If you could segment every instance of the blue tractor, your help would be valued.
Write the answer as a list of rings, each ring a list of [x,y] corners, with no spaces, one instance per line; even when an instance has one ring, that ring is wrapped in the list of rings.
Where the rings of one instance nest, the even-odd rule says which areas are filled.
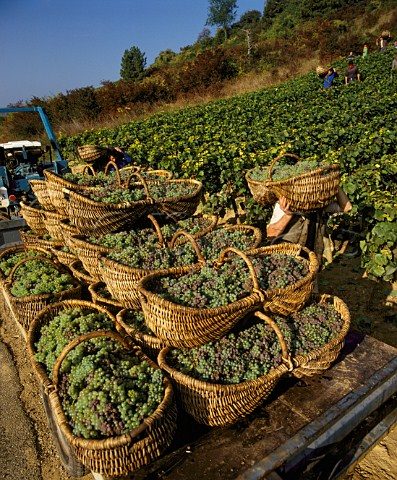
[[[37,179],[44,179],[44,170],[49,169],[61,175],[66,172],[68,165],[67,161],[63,160],[60,154],[58,145],[47,116],[41,106],[31,108],[0,108],[0,113],[19,112],[38,112],[40,116],[50,141],[50,146],[43,150],[40,142],[24,140],[7,142],[0,144],[0,207],[3,213],[5,212],[10,217],[18,213],[19,207],[19,202],[22,200],[29,202],[35,199],[28,180]],[[53,160],[53,151],[55,156]]]

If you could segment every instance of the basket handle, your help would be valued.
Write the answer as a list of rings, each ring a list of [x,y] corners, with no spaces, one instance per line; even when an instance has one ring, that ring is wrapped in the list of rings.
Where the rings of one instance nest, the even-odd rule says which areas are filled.
[[[148,214],[147,217],[152,223],[154,227],[159,238],[159,243],[161,247],[164,247],[166,243],[159,224],[155,218],[152,214]]]
[[[173,249],[175,247],[175,243],[176,239],[180,236],[185,236],[189,240],[193,247],[198,258],[199,263],[201,264],[205,264],[205,261],[203,257],[197,242],[191,234],[183,230],[178,230],[173,236],[170,242],[169,243],[169,248]]]
[[[82,171],[83,176],[86,172],[87,170],[91,171],[92,175],[95,176],[96,176],[96,173],[94,168],[90,165],[85,165]]]
[[[33,257],[28,257],[17,262],[12,269],[8,277],[8,281],[11,283],[13,281],[13,277],[15,272],[20,265],[26,263],[27,261],[38,260],[42,260],[46,261],[54,266],[58,271],[62,270],[62,268],[59,264],[47,257],[40,255]]]
[[[53,368],[52,379],[56,390],[58,386],[59,372],[62,362],[69,352],[78,345],[84,341],[100,337],[108,337],[113,338],[117,340],[122,344],[125,349],[130,350],[133,348],[124,338],[122,335],[114,331],[108,330],[95,330],[97,331],[92,331],[77,337],[68,344],[62,351],[59,355],[57,359]]]
[[[254,268],[251,261],[247,255],[241,251],[234,247],[227,247],[221,252],[219,260],[214,261],[214,268],[219,268],[224,263],[225,259],[225,255],[230,251],[235,253],[240,256],[244,260],[248,267],[254,284],[253,291],[259,294],[261,298],[261,302],[265,300],[265,295],[264,291],[260,287],[259,282]]]
[[[283,335],[281,331],[276,322],[262,312],[256,311],[254,315],[268,323],[272,328],[275,332],[280,342],[282,351],[282,359],[287,366],[290,372],[294,369],[293,364]]]
[[[106,177],[108,173],[108,171],[111,166],[115,169],[118,180],[118,185],[120,188],[122,181],[121,183],[121,179],[118,166],[116,162],[114,160],[110,160],[106,165],[104,171],[104,176]]]
[[[142,184],[145,190],[146,195],[148,200],[151,200],[151,202],[155,202],[154,201],[151,197],[148,187],[147,183],[140,173],[138,171],[136,172],[131,173],[125,183],[125,188],[129,188],[131,180],[133,177],[137,177],[138,179]]]
[[[271,171],[273,168],[276,162],[280,160],[281,158],[285,157],[289,157],[293,158],[298,161],[301,161],[301,158],[298,156],[294,154],[288,153],[283,153],[285,154],[281,154],[273,159],[268,168],[268,181],[272,181],[271,178]]]

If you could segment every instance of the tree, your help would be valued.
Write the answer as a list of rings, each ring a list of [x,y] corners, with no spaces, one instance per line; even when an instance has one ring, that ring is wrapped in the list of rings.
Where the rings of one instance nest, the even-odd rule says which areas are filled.
[[[142,80],[146,64],[146,59],[145,54],[141,52],[139,48],[133,45],[129,50],[125,50],[122,58],[120,74],[122,80],[129,82],[136,82]]]
[[[227,35],[227,28],[232,24],[235,19],[236,15],[236,10],[237,4],[236,0],[210,0],[209,10],[209,14],[205,25],[216,26],[221,27],[224,31],[226,41]]]

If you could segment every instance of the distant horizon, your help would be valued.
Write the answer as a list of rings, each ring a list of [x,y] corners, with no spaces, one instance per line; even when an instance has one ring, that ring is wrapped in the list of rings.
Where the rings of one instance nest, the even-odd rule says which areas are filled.
[[[121,61],[124,51],[134,46],[138,47],[147,59],[146,67],[152,65],[159,54],[168,49],[180,54],[181,48],[194,44],[204,28],[209,28],[205,24],[208,17],[209,0],[149,0],[142,2],[138,0],[114,0],[110,2],[103,0],[70,0],[66,2],[59,0],[1,0],[0,12],[2,17],[2,27],[0,32],[3,48],[0,52],[0,61],[3,68],[0,83],[0,109],[19,102],[24,104],[34,98],[50,98],[68,91],[91,86],[98,89],[103,81],[119,81]],[[257,10],[263,13],[265,0],[237,0],[236,22],[246,11]],[[210,27],[211,34],[217,30]]]

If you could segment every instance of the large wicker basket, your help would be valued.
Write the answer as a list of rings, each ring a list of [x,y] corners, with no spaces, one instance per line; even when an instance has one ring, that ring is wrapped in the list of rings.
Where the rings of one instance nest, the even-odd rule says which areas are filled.
[[[183,306],[164,299],[154,292],[156,284],[163,277],[171,277],[176,278],[188,274],[192,271],[192,267],[181,267],[166,271],[156,272],[143,277],[137,285],[141,304],[147,326],[153,331],[156,336],[169,346],[187,348],[199,346],[217,339],[223,336],[242,318],[247,314],[258,309],[262,306],[264,299],[255,271],[249,258],[242,252],[230,246],[222,252],[218,264],[222,265],[228,259],[224,258],[228,252],[233,252],[242,257],[247,264],[254,286],[251,294],[239,300],[223,306],[212,308],[196,308]],[[196,266],[196,272],[202,268],[202,264]]]
[[[147,275],[160,272],[179,271],[177,267],[169,269],[155,270],[151,270],[136,268],[122,264],[104,255],[99,256],[99,262],[102,280],[106,283],[108,289],[114,298],[115,298],[122,304],[124,308],[141,309],[141,298],[138,292],[137,285],[140,280]],[[174,236],[170,244],[170,248],[173,248],[178,238],[184,236],[191,242],[196,253],[198,263],[203,264],[204,260],[194,238],[189,233],[182,231],[178,231]],[[159,248],[165,246],[160,230],[159,241]]]
[[[95,145],[83,145],[77,147],[76,152],[80,160],[81,160],[87,163],[94,163],[97,161],[106,161],[109,157],[110,150],[108,147],[104,147]]]
[[[171,218],[177,221],[191,217],[196,211],[201,201],[203,192],[203,183],[194,179],[179,179],[177,180],[171,180],[163,182],[163,183],[187,185],[195,189],[193,192],[189,194],[176,197],[168,197],[155,200],[149,210],[149,213],[161,214]],[[148,182],[149,186],[154,183],[155,182]]]
[[[19,266],[28,261],[32,260],[32,258],[25,258],[17,263],[13,268],[4,284],[4,293],[7,302],[17,322],[27,331],[29,328],[30,323],[39,312],[49,304],[66,299],[77,299],[81,297],[81,286],[78,282],[74,282],[73,287],[67,290],[62,291],[58,293],[48,294],[32,295],[20,297],[15,297],[11,292],[12,284],[14,280],[14,276]],[[64,271],[63,267],[59,264],[44,256],[36,256],[33,260],[39,260],[50,263],[59,271]]]
[[[63,192],[67,201],[67,211],[69,217],[82,235],[91,236],[99,236],[103,234],[110,233],[123,229],[127,229],[135,225],[137,221],[148,213],[153,201],[148,191],[146,182],[141,181],[146,193],[146,198],[138,201],[114,204],[110,204],[95,201],[75,191],[64,189]],[[139,173],[133,173],[132,175],[140,177]]]
[[[288,315],[300,309],[310,297],[313,291],[315,280],[319,267],[319,263],[315,253],[298,244],[288,243],[283,243],[270,246],[261,247],[248,252],[250,257],[275,254],[282,254],[291,255],[304,261],[308,267],[308,273],[300,280],[283,288],[276,288],[263,291],[265,298],[263,305],[264,312],[284,315]]]
[[[325,371],[330,368],[331,364],[337,359],[344,345],[345,339],[350,327],[350,313],[346,304],[338,297],[325,294],[313,294],[311,300],[317,303],[329,303],[333,305],[342,318],[343,322],[340,332],[327,344],[317,349],[312,351],[305,355],[300,355],[293,358],[294,368],[292,373],[296,378],[309,377],[314,375],[321,374]]]
[[[168,378],[164,377],[165,391],[163,399],[153,414],[143,420],[139,427],[127,434],[95,440],[86,439],[76,436],[73,432],[63,411],[60,398],[57,391],[59,370],[63,360],[70,351],[82,342],[89,339],[106,336],[118,340],[126,350],[131,351],[131,355],[136,355],[143,361],[147,361],[154,369],[159,367],[136,346],[132,347],[126,343],[122,336],[114,332],[98,331],[78,337],[67,346],[58,358],[54,368],[53,381],[55,388],[49,392],[50,401],[60,428],[79,461],[93,472],[101,475],[113,477],[125,476],[154,461],[172,442],[176,429],[176,407],[172,384]]]
[[[20,203],[20,211],[22,216],[25,220],[28,226],[39,235],[44,235],[49,233],[46,227],[45,220],[45,211],[41,205],[34,206],[30,206],[22,201]]]
[[[251,179],[248,183],[254,198],[260,204],[263,200],[261,199],[262,191],[269,197],[274,196],[278,199],[281,196],[285,197],[290,204],[291,211],[310,211],[323,208],[330,204],[333,200],[338,191],[340,178],[340,169],[339,165],[334,164],[319,168],[303,174],[283,180],[277,181],[272,181],[271,173],[275,163],[284,157],[290,157],[297,161],[301,160],[297,155],[285,153],[273,159],[268,168],[268,177],[267,181],[257,182],[252,190],[253,184]],[[250,179],[250,174],[253,169],[246,173],[246,180]]]
[[[184,410],[188,413],[199,423],[211,426],[224,426],[235,422],[253,412],[272,392],[280,378],[292,370],[292,365],[284,338],[279,328],[270,318],[263,316],[264,320],[274,329],[280,342],[282,351],[282,363],[275,368],[271,369],[267,374],[255,379],[236,384],[214,384],[193,378],[171,367],[167,362],[167,354],[171,347],[166,347],[158,354],[158,365],[169,374],[173,383]]]

